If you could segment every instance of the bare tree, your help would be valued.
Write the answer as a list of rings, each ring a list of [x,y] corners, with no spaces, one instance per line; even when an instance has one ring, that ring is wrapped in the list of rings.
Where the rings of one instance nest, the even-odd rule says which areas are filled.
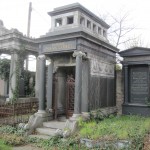
[[[131,38],[134,40],[129,40],[129,41],[125,43],[125,48],[128,49],[134,47],[149,47],[150,44],[149,43],[145,43],[145,42],[140,35],[139,37],[135,37]]]
[[[119,48],[122,48],[125,43],[131,41],[135,39],[133,38],[131,38],[130,34],[131,36],[134,32],[136,28],[137,30],[136,26],[131,23],[130,13],[129,11],[125,12],[122,10],[120,11],[115,15],[110,15],[112,14],[108,13],[100,17],[107,22],[110,26],[110,29],[108,31],[108,38],[110,42],[114,45]]]

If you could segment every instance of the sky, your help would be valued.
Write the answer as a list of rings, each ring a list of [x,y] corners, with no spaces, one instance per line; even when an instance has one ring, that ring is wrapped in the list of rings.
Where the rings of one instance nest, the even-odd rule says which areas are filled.
[[[47,12],[52,11],[54,8],[69,4],[78,2],[98,16],[102,16],[107,13],[111,14],[115,16],[118,12],[123,12],[121,11],[129,12],[130,18],[129,16],[128,22],[129,24],[133,24],[139,29],[134,32],[132,36],[138,35],[141,36],[141,37],[145,44],[144,46],[148,43],[149,46],[150,44],[150,14],[149,10],[150,6],[150,0],[0,0],[0,19],[3,20],[4,26],[9,29],[14,28],[18,29],[21,32],[25,35],[27,34],[27,26],[28,14],[29,2],[32,2],[32,8],[31,23],[30,36],[34,37],[38,37],[47,33],[51,27],[51,19]]]
[[[0,0],[0,19],[4,21],[4,26],[9,29],[13,28],[17,28],[20,32],[23,32],[23,34],[27,34],[27,24],[28,12],[29,2],[32,2],[32,7],[33,7],[31,19],[31,29],[30,35],[33,37],[40,37],[38,36],[43,35],[47,32],[48,32],[51,26],[51,19],[47,12],[51,11],[55,8],[61,6],[73,3],[78,2],[88,9],[94,13],[99,16],[104,14],[107,12],[111,14],[114,14],[119,11],[123,9],[130,12],[130,17],[131,15],[129,22],[136,24],[136,26],[141,29],[137,31],[139,35],[142,35],[146,41],[148,41],[148,37],[150,37],[150,15],[149,11],[150,5],[150,0]]]

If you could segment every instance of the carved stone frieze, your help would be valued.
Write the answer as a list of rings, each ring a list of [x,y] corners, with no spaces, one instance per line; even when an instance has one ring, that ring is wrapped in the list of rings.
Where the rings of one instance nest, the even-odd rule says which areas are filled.
[[[107,62],[102,61],[97,59],[91,59],[91,75],[102,76],[114,77],[114,64],[111,64]]]

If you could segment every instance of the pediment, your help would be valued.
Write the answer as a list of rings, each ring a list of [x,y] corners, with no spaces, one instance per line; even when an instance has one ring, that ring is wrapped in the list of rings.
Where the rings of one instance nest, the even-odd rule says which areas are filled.
[[[142,56],[147,55],[145,56],[150,55],[150,48],[139,47],[135,47],[130,49],[129,49],[119,52],[120,56],[124,57],[137,56]]]

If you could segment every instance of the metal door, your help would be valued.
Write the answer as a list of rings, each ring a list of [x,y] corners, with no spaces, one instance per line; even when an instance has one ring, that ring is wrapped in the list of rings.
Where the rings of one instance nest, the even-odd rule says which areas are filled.
[[[68,76],[66,84],[67,84],[66,97],[66,103],[67,101],[66,110],[66,114],[67,118],[71,117],[73,115],[74,109],[74,98],[75,84],[75,80],[71,74],[70,76]]]

